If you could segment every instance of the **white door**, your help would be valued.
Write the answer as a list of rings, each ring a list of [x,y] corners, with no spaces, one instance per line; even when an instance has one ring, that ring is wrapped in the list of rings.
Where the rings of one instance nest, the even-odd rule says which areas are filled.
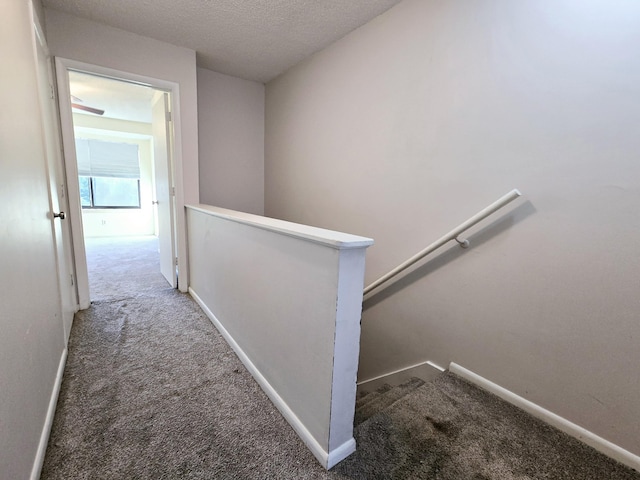
[[[78,302],[74,276],[74,269],[70,227],[68,217],[68,199],[66,193],[66,185],[59,132],[58,119],[55,104],[52,66],[51,59],[40,27],[35,23],[34,28],[34,45],[36,50],[39,93],[42,115],[49,181],[49,190],[52,226],[55,241],[56,253],[56,264],[58,272],[65,341],[67,341]]]
[[[156,198],[155,202],[157,210],[160,263],[161,272],[172,287],[177,288],[175,241],[173,232],[174,218],[174,205],[175,197],[172,179],[171,156],[171,149],[172,131],[170,119],[169,96],[168,92],[158,92],[152,108],[153,151]]]

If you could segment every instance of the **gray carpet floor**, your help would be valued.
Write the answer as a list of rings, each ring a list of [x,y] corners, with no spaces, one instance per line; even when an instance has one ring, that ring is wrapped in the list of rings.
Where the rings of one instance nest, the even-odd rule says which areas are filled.
[[[191,297],[172,289],[160,275],[156,243],[154,238],[133,238],[117,241],[90,241],[87,247],[93,305],[75,317],[64,376],[41,479],[330,479],[519,479],[591,479],[640,480],[640,475],[449,373],[428,384],[416,380],[392,390],[388,388],[359,399],[355,435],[359,450],[329,472],[322,468],[267,398]]]

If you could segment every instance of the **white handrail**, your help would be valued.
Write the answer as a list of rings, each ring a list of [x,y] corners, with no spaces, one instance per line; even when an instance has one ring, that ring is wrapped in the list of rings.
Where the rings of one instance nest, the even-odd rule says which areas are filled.
[[[365,295],[414,264],[424,257],[442,246],[452,240],[456,240],[465,249],[468,245],[468,240],[458,240],[458,236],[463,232],[506,205],[522,195],[517,189],[514,189],[452,230],[448,233],[424,249],[407,260],[372,283],[363,290]]]

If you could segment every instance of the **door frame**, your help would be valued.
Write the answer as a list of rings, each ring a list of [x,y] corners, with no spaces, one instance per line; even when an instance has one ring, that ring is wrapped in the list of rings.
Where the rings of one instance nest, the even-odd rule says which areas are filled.
[[[169,92],[171,101],[173,136],[171,144],[172,154],[169,162],[169,174],[174,190],[174,200],[182,186],[176,180],[176,171],[182,165],[181,158],[181,127],[179,114],[179,85],[174,82],[168,81],[59,57],[55,57],[55,61],[58,96],[66,174],[69,206],[69,219],[71,223],[78,294],[79,309],[88,309],[91,303],[82,218],[82,210],[80,200],[73,120],[70,95],[69,74],[70,70],[138,84]],[[185,269],[180,269],[178,273],[179,285],[187,280],[182,278]],[[177,236],[175,216],[171,227],[173,238]],[[181,259],[180,264],[185,265],[186,259]]]
[[[160,272],[174,289],[178,286],[176,269],[177,243],[175,236],[175,229],[169,228],[168,239],[166,233],[166,225],[175,225],[176,219],[175,195],[170,194],[175,187],[172,168],[167,168],[173,164],[172,157],[172,138],[173,134],[171,118],[171,93],[165,90],[156,90],[151,102],[152,122],[153,166],[154,199],[156,203],[154,213],[156,217],[156,225],[160,254]],[[161,102],[162,109],[159,121],[156,117],[156,106]],[[160,128],[162,133],[157,132]]]
[[[75,264],[73,256],[73,244],[71,226],[62,214],[56,219],[53,214],[59,212],[68,213],[67,181],[62,150],[61,135],[58,113],[58,104],[54,93],[55,79],[53,62],[43,29],[38,17],[34,14],[31,5],[31,13],[33,28],[33,45],[36,71],[38,76],[40,109],[43,120],[43,142],[46,154],[46,166],[50,203],[50,214],[52,222],[52,234],[55,245],[55,254],[61,312],[65,345],[67,344],[74,315],[78,308],[77,287],[75,279]],[[46,82],[46,93],[42,91],[41,82]],[[51,131],[47,135],[47,127]],[[43,65],[39,62],[43,58]]]

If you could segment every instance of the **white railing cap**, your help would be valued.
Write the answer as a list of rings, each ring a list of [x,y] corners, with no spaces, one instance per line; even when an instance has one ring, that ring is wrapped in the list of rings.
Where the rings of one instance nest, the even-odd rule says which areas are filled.
[[[373,239],[341,232],[286,221],[204,204],[186,205],[185,208],[197,211],[217,217],[281,234],[305,240],[341,250],[345,249],[366,248],[374,243]]]

